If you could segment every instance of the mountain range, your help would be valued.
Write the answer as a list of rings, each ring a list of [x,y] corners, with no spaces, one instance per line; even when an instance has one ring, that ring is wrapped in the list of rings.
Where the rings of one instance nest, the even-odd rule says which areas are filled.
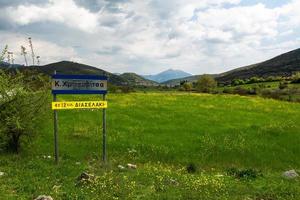
[[[34,66],[14,65],[10,65],[5,62],[0,63],[0,69],[8,69],[15,70],[13,69],[26,70],[24,69],[31,70],[35,70],[41,73],[51,76],[55,70],[57,74],[70,74],[74,75],[78,74],[93,75],[97,74],[98,75],[104,75],[108,77],[111,84],[115,85],[144,86],[154,86],[158,85],[158,83],[144,78],[134,73],[114,74],[98,68],[91,66],[79,63],[68,61],[63,61],[59,62],[53,63],[41,66]]]
[[[108,76],[110,83],[116,85],[147,86],[168,85],[179,85],[181,81],[196,82],[202,75],[192,75],[183,71],[170,69],[155,75],[149,75],[143,76],[133,73],[114,74],[98,68],[91,66],[74,62],[66,61],[62,61],[42,66],[25,66],[16,64],[11,66],[7,63],[3,62],[0,63],[0,68],[8,69],[17,69],[21,70],[26,69],[32,69],[50,75],[55,71],[59,74],[99,74]],[[259,63],[239,68],[218,74],[211,74],[218,82],[226,84],[235,79],[247,79],[255,76],[258,77],[281,76],[290,76],[296,72],[300,72],[300,48],[295,50],[291,51],[275,57],[269,60]]]
[[[271,76],[290,76],[296,72],[300,72],[300,48],[295,50],[285,53],[263,62],[255,64],[234,69],[223,73],[217,74],[210,74],[220,83],[229,84],[232,80],[237,79],[248,79],[252,77],[261,77],[265,78]],[[181,81],[196,82],[202,75],[195,75],[188,77],[170,80],[163,82],[163,84],[172,85],[179,85]]]
[[[144,78],[160,83],[173,79],[182,78],[187,77],[193,75],[181,70],[168,69],[168,70],[162,72],[155,75],[142,75]]]

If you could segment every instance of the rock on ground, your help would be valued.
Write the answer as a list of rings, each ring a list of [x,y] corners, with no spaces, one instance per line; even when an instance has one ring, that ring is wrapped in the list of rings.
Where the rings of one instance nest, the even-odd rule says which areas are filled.
[[[36,198],[34,199],[37,200],[53,200],[53,198],[51,196],[41,195]]]
[[[123,170],[125,169],[125,167],[121,165],[118,165],[118,169]]]
[[[137,165],[132,164],[128,163],[127,166],[129,169],[137,169]]]
[[[291,179],[297,178],[299,176],[297,172],[294,170],[288,170],[290,171],[285,171],[282,175],[284,178]]]
[[[89,174],[85,172],[84,172],[78,177],[77,178],[77,185],[86,184],[90,183],[94,180],[95,176],[91,174]]]

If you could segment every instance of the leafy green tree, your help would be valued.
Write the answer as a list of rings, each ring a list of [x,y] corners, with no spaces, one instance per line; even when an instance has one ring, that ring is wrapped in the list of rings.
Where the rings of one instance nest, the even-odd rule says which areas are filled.
[[[185,91],[191,91],[193,87],[192,83],[189,83],[187,82],[182,85],[184,86],[182,86]]]
[[[298,72],[292,76],[292,81],[290,82],[295,83],[300,83],[300,72]]]
[[[236,86],[237,85],[241,85],[245,84],[244,80],[239,79],[235,79],[232,81],[232,85]]]
[[[280,90],[288,88],[288,82],[286,81],[281,81],[279,84],[279,89],[282,89]]]
[[[263,78],[255,77],[251,77],[249,81],[249,83],[257,83],[262,82],[265,80]]]
[[[44,110],[47,101],[48,93],[47,91],[48,83],[43,77],[36,74],[26,75],[26,76],[22,73],[18,72],[14,73],[7,73],[3,71],[0,71],[0,148],[17,153],[19,152],[22,143],[32,138],[36,130],[34,127],[40,120],[41,115]],[[36,87],[32,87],[34,83]]]
[[[196,87],[197,91],[202,92],[208,93],[213,91],[217,86],[217,83],[213,77],[209,75],[204,75],[200,77],[200,78],[197,82]]]

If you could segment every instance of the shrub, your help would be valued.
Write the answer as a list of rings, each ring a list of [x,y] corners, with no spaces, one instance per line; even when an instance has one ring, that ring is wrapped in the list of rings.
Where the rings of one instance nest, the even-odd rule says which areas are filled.
[[[255,179],[255,178],[263,176],[261,172],[254,169],[244,169],[240,170],[236,168],[230,168],[228,169],[227,170],[227,174],[236,178],[241,179]]]
[[[233,88],[227,87],[226,86],[223,90],[223,93],[232,94],[233,94]]]
[[[240,79],[234,79],[231,84],[234,86],[241,85],[245,84],[245,81]]]
[[[286,81],[281,81],[279,84],[279,89],[282,89],[280,90],[288,88],[288,82]]]
[[[248,83],[257,83],[262,81],[263,80],[257,77],[251,77]]]
[[[122,93],[127,93],[134,92],[135,91],[133,87],[129,86],[121,86],[120,89]]]
[[[292,80],[291,83],[300,83],[300,72],[298,72],[292,76]]]
[[[197,91],[202,92],[208,93],[213,91],[217,86],[217,83],[214,78],[209,75],[204,75],[202,76],[201,76],[199,80],[197,82],[196,87]]]
[[[234,88],[233,92],[234,94],[245,95],[249,94],[249,90],[246,88],[244,88],[239,86],[235,88]]]
[[[184,90],[185,91],[191,91],[193,86],[192,83],[185,82],[187,83],[184,83],[182,87]]]
[[[118,87],[114,85],[110,84],[108,86],[108,91],[111,93],[116,93],[116,92],[118,89]]]
[[[30,77],[18,72],[15,74],[8,74],[0,70],[0,138],[1,144],[0,148],[8,150],[13,152],[18,153],[22,142],[32,138],[34,135],[35,130],[34,127],[35,123],[39,120],[41,112],[46,104],[47,96],[47,92],[48,82],[44,80],[44,78],[36,74]],[[42,85],[35,85],[33,88],[33,83],[42,83]]]
[[[186,167],[187,172],[190,173],[195,173],[197,170],[197,168],[195,164],[193,163],[189,163]]]

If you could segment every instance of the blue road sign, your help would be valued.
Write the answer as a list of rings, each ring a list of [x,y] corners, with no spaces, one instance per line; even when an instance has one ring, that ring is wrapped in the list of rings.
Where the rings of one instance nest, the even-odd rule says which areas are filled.
[[[94,75],[65,75],[56,74],[52,75],[52,93],[55,94],[106,94],[107,92],[107,78],[106,76]]]

